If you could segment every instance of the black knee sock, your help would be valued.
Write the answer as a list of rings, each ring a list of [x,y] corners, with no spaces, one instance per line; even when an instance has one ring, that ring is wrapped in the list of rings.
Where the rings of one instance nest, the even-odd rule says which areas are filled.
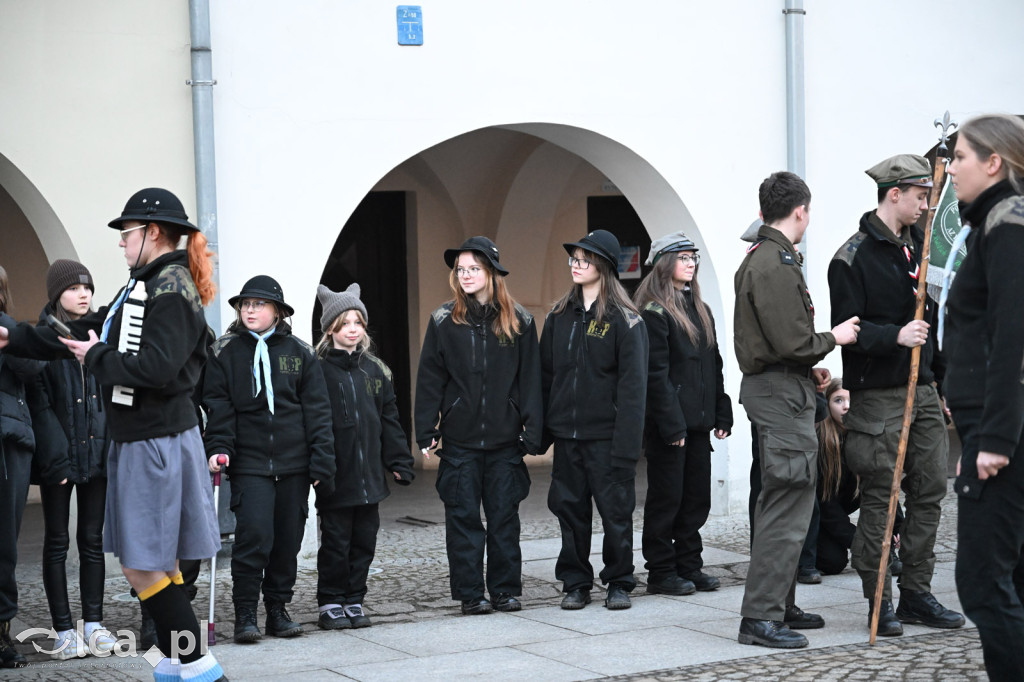
[[[199,625],[185,591],[167,578],[141,592],[140,598],[144,600],[156,625],[159,646],[164,653],[169,656],[171,652],[173,632],[177,632],[179,637],[178,646],[186,646],[186,642],[182,640],[184,632],[191,632],[194,637],[194,647],[188,654],[182,653],[180,659],[182,663],[190,663],[202,657],[202,640]],[[165,642],[168,648],[164,649]]]

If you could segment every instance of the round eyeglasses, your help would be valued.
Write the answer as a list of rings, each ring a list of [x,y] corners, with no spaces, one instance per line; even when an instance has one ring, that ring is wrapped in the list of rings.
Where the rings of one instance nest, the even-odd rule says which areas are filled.
[[[250,310],[257,312],[262,311],[269,302],[265,300],[255,299],[244,299],[239,304],[239,310]]]
[[[700,260],[700,254],[682,254],[678,256],[678,260],[684,263],[691,263],[695,265],[699,264]]]

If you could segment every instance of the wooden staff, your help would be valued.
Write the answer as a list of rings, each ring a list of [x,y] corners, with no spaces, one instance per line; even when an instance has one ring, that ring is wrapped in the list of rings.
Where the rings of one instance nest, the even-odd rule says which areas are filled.
[[[912,351],[905,406],[889,501],[886,526],[883,536],[881,556],[871,616],[869,644],[875,644],[886,577],[897,503],[901,485],[902,472],[907,448],[918,380],[921,346],[915,346]],[[951,127],[957,125],[951,122],[948,110],[941,121],[936,119],[934,124],[941,129],[933,174],[933,184],[929,194],[929,209],[926,221],[916,297],[915,320],[923,320],[926,295],[927,272],[930,255],[930,244],[933,221],[936,213],[944,180],[948,150],[946,145]]]

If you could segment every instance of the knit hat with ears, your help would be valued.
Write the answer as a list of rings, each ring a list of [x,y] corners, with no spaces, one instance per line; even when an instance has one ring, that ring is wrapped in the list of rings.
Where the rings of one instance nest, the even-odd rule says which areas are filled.
[[[82,264],[70,259],[58,259],[51,264],[47,272],[46,279],[48,302],[54,306],[65,290],[74,285],[84,284],[95,294],[94,284],[89,270]]]
[[[317,296],[323,310],[321,318],[321,331],[326,334],[334,323],[337,317],[347,310],[355,309],[361,312],[364,320],[368,321],[367,311],[360,298],[361,289],[357,283],[352,283],[344,292],[334,292],[322,284],[318,285]]]

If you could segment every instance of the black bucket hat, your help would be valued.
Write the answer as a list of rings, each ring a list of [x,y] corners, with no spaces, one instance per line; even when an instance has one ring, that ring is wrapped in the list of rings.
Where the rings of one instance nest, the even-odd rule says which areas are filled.
[[[594,230],[577,242],[562,244],[569,255],[573,256],[573,251],[577,248],[592,252],[608,260],[612,265],[613,269],[617,270],[620,252],[620,245],[618,240],[611,232],[604,230]]]
[[[228,303],[233,307],[243,298],[260,299],[274,302],[281,310],[284,317],[291,317],[294,313],[294,309],[284,301],[282,288],[276,280],[266,275],[258,275],[247,281],[239,294],[229,299]]]
[[[108,223],[109,227],[120,229],[124,221],[133,220],[171,224],[191,230],[198,231],[200,229],[188,221],[188,217],[180,200],[170,191],[160,188],[147,188],[137,192],[129,198],[120,217],[114,219]]]
[[[444,259],[449,268],[454,268],[459,255],[463,252],[468,251],[472,251],[480,254],[484,256],[498,273],[503,276],[507,275],[509,271],[500,264],[499,259],[499,252],[497,246],[488,238],[481,236],[475,236],[466,240],[459,248],[453,249],[447,249],[444,253]]]

